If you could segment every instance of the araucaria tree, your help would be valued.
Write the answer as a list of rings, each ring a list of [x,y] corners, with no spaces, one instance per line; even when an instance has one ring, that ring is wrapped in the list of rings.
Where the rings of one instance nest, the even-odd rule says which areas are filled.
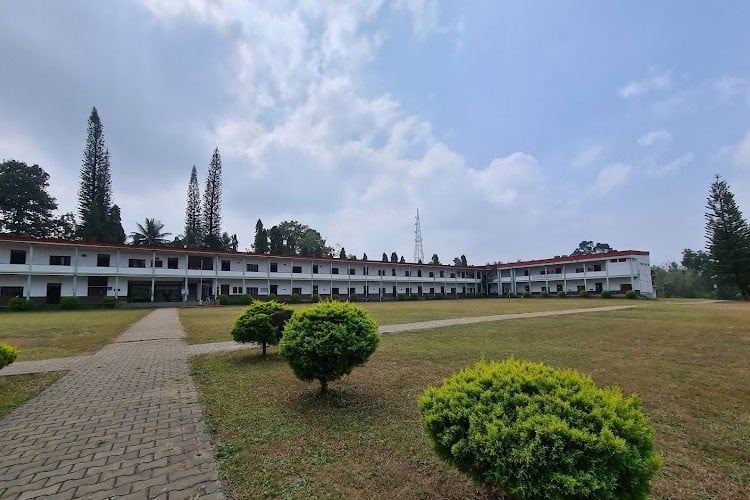
[[[261,219],[258,219],[255,228],[255,234],[253,246],[254,252],[259,254],[263,254],[268,253],[269,249],[268,238],[268,231],[264,227]]]
[[[105,146],[102,124],[97,111],[94,106],[88,121],[87,141],[83,154],[79,192],[79,206],[80,223],[77,229],[79,237],[85,240],[121,243],[125,241],[125,234],[119,219],[120,210],[118,206],[112,204],[112,192],[110,168],[110,155]]]
[[[707,248],[711,257],[713,269],[716,274],[723,283],[732,284],[737,287],[743,299],[750,300],[750,228],[737,205],[727,183],[717,175],[710,187],[710,191],[707,201],[705,219],[706,238]]]
[[[221,171],[222,167],[221,160],[218,148],[215,148],[210,163],[206,181],[206,186],[203,195],[203,222],[204,244],[211,248],[220,248],[222,244],[221,219],[222,185]]]
[[[202,239],[202,231],[201,206],[200,194],[196,168],[194,165],[192,169],[188,186],[185,219],[185,244],[189,247],[200,246]]]
[[[55,233],[56,223],[51,212],[57,208],[56,200],[47,193],[49,175],[38,165],[29,166],[25,163],[13,160],[9,160],[0,163],[0,232],[39,237],[49,237]]]

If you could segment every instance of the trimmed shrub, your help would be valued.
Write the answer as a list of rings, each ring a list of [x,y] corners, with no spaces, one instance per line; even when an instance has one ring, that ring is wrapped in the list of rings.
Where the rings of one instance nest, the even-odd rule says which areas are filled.
[[[636,299],[637,297],[637,295],[635,291],[633,290],[629,290],[625,293],[625,297],[628,299]]]
[[[81,302],[79,297],[75,296],[65,297],[61,298],[60,303],[61,309],[66,310],[78,310],[81,306]]]
[[[35,302],[29,299],[22,297],[11,297],[8,303],[9,309],[13,311],[26,311],[35,310],[36,306]]]
[[[321,299],[319,294],[313,294],[311,298],[313,303],[319,303]]]
[[[416,301],[420,300],[421,297],[417,294],[410,294],[408,298],[408,300],[412,301]]]
[[[407,299],[407,295],[403,293],[399,293],[398,295],[397,293],[397,300],[401,301],[405,301]]]
[[[289,299],[289,303],[297,304],[301,302],[301,295],[296,293],[292,293],[294,294],[291,294]]]
[[[542,364],[509,359],[503,362],[480,362],[445,380],[442,387],[429,387],[418,401],[423,423],[438,455],[482,485],[501,489],[516,498],[645,498],[650,489],[650,480],[661,465],[661,458],[654,449],[653,435],[636,396],[624,397],[618,388],[597,388],[591,378],[570,370],[556,370]]]
[[[585,290],[580,290],[579,293],[579,297],[583,298],[587,298],[589,295],[587,291]]]
[[[105,296],[103,297],[102,298],[102,303],[104,307],[110,309],[115,308],[117,301],[117,297],[115,296]]]
[[[297,377],[302,380],[309,381],[316,379],[320,382],[320,394],[326,394],[329,382],[349,373],[354,367],[364,364],[377,347],[379,340],[378,326],[369,314],[360,307],[350,303],[323,302],[306,309],[297,311],[287,323],[278,350],[287,360]]]
[[[221,294],[217,295],[216,300],[218,304],[223,306],[231,304],[230,303],[230,299],[228,295],[226,294]]]
[[[262,356],[266,355],[267,345],[277,345],[286,323],[292,315],[292,310],[275,301],[262,302],[258,301],[253,303],[236,319],[231,333],[234,340],[241,343],[256,342],[261,344]]]
[[[530,292],[527,291],[523,293],[523,298],[531,298],[532,296]]]
[[[566,296],[566,292],[561,290],[562,291],[557,292],[557,297],[560,298],[565,298]]]
[[[267,297],[267,301],[272,301],[277,302],[278,300],[278,298],[276,294],[270,293]]]
[[[0,342],[0,369],[14,362],[17,357],[18,352],[16,348],[8,344]]]
[[[601,298],[608,299],[612,297],[612,292],[609,290],[603,290],[601,293]]]
[[[359,298],[357,294],[351,294],[350,296],[349,294],[348,301],[351,302],[358,302],[359,300]]]
[[[241,294],[239,298],[239,303],[240,305],[244,305],[246,306],[252,304],[253,300],[252,295],[248,294]]]
[[[546,291],[542,291],[540,295],[541,298],[549,298],[549,293]]]

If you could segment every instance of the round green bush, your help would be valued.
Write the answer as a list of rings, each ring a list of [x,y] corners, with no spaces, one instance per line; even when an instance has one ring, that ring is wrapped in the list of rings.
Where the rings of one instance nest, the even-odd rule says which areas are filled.
[[[633,290],[629,290],[625,293],[625,297],[628,299],[636,299],[637,297],[637,295],[635,291]]]
[[[636,396],[624,397],[617,388],[597,388],[591,378],[570,370],[556,370],[541,364],[510,359],[503,362],[481,362],[445,380],[442,387],[429,387],[419,400],[419,408],[424,426],[432,440],[437,454],[481,484],[493,487],[520,498],[644,498],[649,491],[651,478],[661,466],[661,459],[654,449],[653,436]]]
[[[22,297],[12,297],[8,303],[9,309],[13,311],[28,311],[36,309],[36,303],[30,299]]]
[[[289,303],[296,304],[300,303],[301,301],[301,295],[296,293],[292,293],[294,294],[291,294],[289,299]]]
[[[75,296],[69,296],[61,298],[60,303],[61,309],[66,310],[78,310],[81,306],[81,302],[79,297]]]
[[[315,293],[314,295],[313,293],[311,298],[313,303],[319,303],[321,299],[319,294]]]
[[[612,292],[609,290],[603,290],[601,293],[601,298],[603,298],[608,299],[612,297]]]
[[[549,298],[549,293],[547,291],[543,291],[540,295],[541,298]]]
[[[10,364],[16,360],[18,352],[16,348],[8,344],[0,342],[0,369]]]
[[[379,342],[378,326],[368,313],[360,307],[350,303],[323,302],[306,309],[297,311],[287,323],[278,350],[287,360],[297,377],[304,381],[319,380],[321,394],[327,392],[328,382],[335,380],[351,372],[354,367],[364,364],[375,350]]]
[[[588,291],[584,290],[580,290],[579,293],[579,297],[583,298],[587,298],[589,296]]]
[[[102,297],[102,303],[106,309],[107,308],[111,309],[116,306],[117,298],[118,297],[112,296],[106,296]]]
[[[230,303],[230,299],[228,295],[226,294],[218,294],[216,298],[218,304],[223,306],[231,304]]]
[[[523,293],[523,298],[531,298],[532,296],[530,292],[527,291]]]
[[[557,292],[557,297],[560,298],[565,298],[566,296],[566,292],[561,290],[562,291]]]
[[[352,294],[348,297],[348,301],[351,302],[359,302],[359,296],[356,294]]]
[[[241,294],[239,298],[239,304],[242,305],[246,305],[244,306],[250,305],[253,301],[253,297],[249,294]]]
[[[262,302],[258,301],[253,303],[236,319],[231,333],[234,340],[241,343],[258,342],[262,347],[262,356],[266,355],[267,345],[276,345],[281,337],[284,326],[291,316],[293,311],[275,301]]]

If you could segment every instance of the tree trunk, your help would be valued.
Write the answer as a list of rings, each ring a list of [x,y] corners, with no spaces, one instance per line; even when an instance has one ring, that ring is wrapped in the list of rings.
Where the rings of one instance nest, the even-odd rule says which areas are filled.
[[[262,342],[262,356],[266,356],[267,343],[266,342]]]
[[[328,381],[325,379],[320,379],[320,391],[319,393],[321,396],[327,394],[328,390]]]

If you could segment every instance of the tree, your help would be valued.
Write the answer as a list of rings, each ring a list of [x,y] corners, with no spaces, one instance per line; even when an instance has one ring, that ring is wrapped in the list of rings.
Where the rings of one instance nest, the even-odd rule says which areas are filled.
[[[163,232],[164,224],[160,221],[153,218],[146,218],[143,224],[137,223],[137,230],[130,234],[133,240],[133,244],[138,245],[153,246],[166,244],[169,241],[165,238],[171,235],[171,233]]]
[[[185,235],[184,239],[185,243],[188,247],[195,247],[201,245],[203,237],[202,231],[203,223],[201,216],[201,204],[199,187],[196,167],[193,164],[188,186],[185,217]]]
[[[283,253],[284,249],[283,239],[280,231],[278,226],[275,225],[270,228],[269,233],[269,250],[271,254],[276,255],[280,255]]]
[[[401,256],[399,262],[402,263],[406,263],[405,258],[404,256]]]
[[[326,244],[326,242],[318,231],[305,226],[304,230],[298,241],[299,255],[309,257],[322,257],[330,253],[331,249]]]
[[[460,257],[455,257],[453,260],[453,265],[456,266],[461,266],[462,264]]]
[[[232,234],[230,241],[230,249],[234,252],[236,252],[238,247],[238,240],[236,232],[235,234]]]
[[[380,338],[377,324],[365,310],[350,303],[323,302],[306,309],[297,311],[287,323],[279,345],[279,351],[287,360],[298,378],[309,381],[316,379],[320,382],[320,395],[327,393],[328,382],[335,380],[348,373],[355,367],[364,364],[376,349]]]
[[[110,168],[110,155],[105,146],[102,123],[95,107],[93,107],[88,122],[87,139],[83,154],[78,200],[80,223],[77,230],[79,237],[85,240],[121,243],[125,240],[125,234],[121,222],[118,218],[120,214],[119,207],[115,211],[112,202],[112,190]]]
[[[254,302],[236,319],[231,333],[234,340],[241,343],[256,342],[261,344],[262,350],[262,356],[266,356],[267,345],[277,345],[282,335],[283,328],[292,315],[293,310],[285,307],[275,301]]]
[[[466,256],[462,254],[460,257],[461,265],[464,266],[468,266],[468,264]]]
[[[398,262],[398,256],[396,252],[392,252],[391,257],[390,255],[390,260],[393,264],[394,263]]]
[[[388,262],[388,257],[386,253],[384,252],[383,251],[382,258],[382,262]]]
[[[368,260],[368,257],[366,253],[367,252],[363,253],[362,260],[364,261]]]
[[[71,212],[67,212],[54,219],[54,226],[50,237],[66,240],[72,240],[76,238],[76,229],[77,225],[75,215]]]
[[[256,223],[255,230],[255,235],[254,239],[253,248],[256,253],[263,254],[268,253],[269,249],[268,238],[268,231],[266,231],[260,218]]]
[[[8,160],[0,164],[0,232],[37,237],[48,237],[54,234],[56,227],[56,222],[52,215],[52,211],[58,208],[55,198],[48,194],[49,176],[42,168],[35,164],[31,166],[14,160]]]
[[[580,242],[578,247],[570,254],[574,256],[595,254],[604,253],[614,251],[616,250],[606,243],[596,243],[595,245],[593,241],[587,241],[585,240]]]
[[[347,255],[344,247],[342,247],[339,253],[339,258],[342,259],[347,259]]]
[[[682,256],[681,265],[686,268],[697,271],[702,273],[708,269],[711,263],[711,256],[702,250],[695,251],[690,249],[684,249],[682,252]]]
[[[743,299],[750,300],[750,228],[737,205],[727,182],[717,175],[711,185],[706,207],[705,224],[707,248],[713,262],[712,268],[722,283],[730,283],[737,287]]]
[[[210,248],[221,248],[222,244],[221,219],[222,187],[222,164],[218,148],[215,148],[210,163],[203,195],[203,223],[204,245]]]
[[[438,256],[435,252],[432,256],[431,261],[432,264],[435,265],[440,265],[440,261]]]

